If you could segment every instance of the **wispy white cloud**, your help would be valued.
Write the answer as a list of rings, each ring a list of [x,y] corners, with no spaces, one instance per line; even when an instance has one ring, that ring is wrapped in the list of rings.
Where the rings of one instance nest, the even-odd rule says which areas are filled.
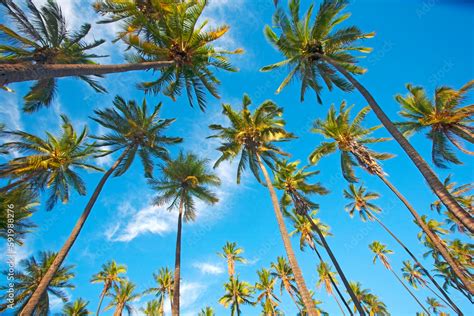
[[[219,264],[217,264],[206,262],[195,262],[194,264],[193,262],[193,267],[197,268],[200,272],[204,274],[215,275],[219,275],[224,273],[225,271],[223,267]]]
[[[198,302],[199,298],[203,296],[204,293],[207,289],[207,285],[203,283],[195,282],[182,282],[180,290],[181,296],[180,303],[180,308],[184,310],[182,315],[186,315],[191,311],[186,311],[187,308],[191,310],[195,313],[192,315],[196,315],[196,308],[194,308],[194,304]],[[169,304],[165,304],[165,309],[164,307],[165,314],[169,314],[171,312],[171,308]]]
[[[8,129],[15,130],[22,130],[23,126],[21,118],[21,111],[19,107],[20,105],[17,99],[17,95],[14,93],[8,93],[4,91],[0,91],[0,122],[5,123]]]

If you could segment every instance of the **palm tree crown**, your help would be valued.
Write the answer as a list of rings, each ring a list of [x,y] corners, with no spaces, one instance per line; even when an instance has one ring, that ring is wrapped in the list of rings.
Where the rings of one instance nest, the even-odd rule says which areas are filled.
[[[109,304],[104,310],[108,310],[114,307],[116,308],[113,316],[121,316],[124,309],[127,311],[128,315],[132,315],[133,307],[130,303],[138,299],[140,295],[135,293],[135,288],[136,288],[135,284],[127,280],[122,280],[122,281],[114,285],[113,290],[115,290],[107,295],[112,298]]]
[[[393,251],[387,248],[387,246],[377,241],[373,241],[369,246],[369,248],[375,255],[373,259],[374,264],[378,258],[386,268],[390,268],[391,266],[388,260],[388,259],[387,255],[392,254],[393,254]]]
[[[62,316],[86,316],[91,314],[92,313],[88,311],[87,306],[89,302],[84,300],[80,298],[74,301],[75,302],[65,304],[62,310]]]
[[[231,309],[231,316],[237,315],[238,316],[242,313],[240,307],[242,305],[253,305],[255,304],[251,301],[254,290],[250,284],[244,281],[240,281],[238,277],[233,277],[235,278],[230,278],[228,282],[224,284],[225,294],[219,299],[219,303],[228,309],[229,305]]]
[[[218,253],[219,256],[225,259],[226,259],[228,268],[228,273],[231,278],[235,273],[235,262],[239,262],[244,263],[247,261],[240,254],[244,253],[244,248],[238,247],[236,242],[228,242],[228,240],[224,246],[223,245],[222,252]]]
[[[362,220],[363,221],[369,220],[373,220],[373,213],[379,213],[383,210],[379,207],[369,201],[376,199],[380,197],[379,193],[367,191],[367,188],[362,185],[358,187],[351,183],[348,190],[344,189],[344,197],[352,202],[346,204],[346,210],[352,218],[355,214],[357,212]]]
[[[259,279],[256,283],[254,287],[258,294],[256,302],[257,303],[261,302],[265,315],[276,315],[277,311],[277,307],[280,301],[274,292],[275,285],[277,281],[276,277],[267,269],[263,268],[263,269],[257,271]]]

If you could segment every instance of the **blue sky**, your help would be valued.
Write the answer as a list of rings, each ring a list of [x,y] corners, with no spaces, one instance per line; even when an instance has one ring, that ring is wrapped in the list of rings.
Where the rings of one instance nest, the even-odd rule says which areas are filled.
[[[465,1],[396,1],[354,0],[348,9],[353,13],[348,23],[357,25],[366,32],[375,31],[377,36],[366,43],[375,49],[362,63],[369,71],[360,80],[372,93],[391,118],[397,121],[399,108],[393,97],[399,93],[406,94],[406,82],[424,86],[431,95],[436,86],[447,85],[457,88],[473,78],[474,70],[474,55],[473,38],[474,6]],[[239,105],[243,93],[248,93],[255,104],[271,98],[285,109],[288,130],[300,137],[283,147],[294,155],[291,159],[306,161],[309,154],[323,138],[308,132],[315,118],[324,116],[330,104],[345,100],[359,109],[367,104],[357,93],[345,94],[339,91],[323,93],[323,105],[316,104],[314,94],[308,93],[305,103],[299,103],[299,87],[295,82],[278,95],[273,94],[283,77],[283,73],[259,73],[259,67],[282,60],[280,54],[267,43],[262,32],[264,25],[271,22],[273,7],[271,0],[213,0],[204,12],[214,25],[227,22],[232,30],[218,45],[230,49],[243,47],[247,53],[232,59],[241,71],[237,73],[219,73],[221,100],[209,99],[206,113],[190,108],[183,97],[176,102],[160,95],[146,97],[149,103],[163,102],[162,118],[178,118],[167,134],[184,137],[184,143],[172,149],[173,154],[183,149],[213,160],[217,157],[216,142],[204,139],[211,134],[207,127],[210,123],[225,122],[220,112],[222,102]],[[198,310],[207,305],[213,307],[218,315],[228,315],[227,311],[217,302],[223,291],[222,285],[227,279],[225,264],[216,254],[226,241],[235,241],[244,248],[248,264],[236,266],[241,279],[254,283],[257,279],[256,270],[268,265],[284,252],[267,190],[247,174],[240,185],[235,185],[235,165],[225,163],[216,171],[224,182],[219,190],[221,202],[211,207],[200,205],[196,222],[185,225],[183,234],[182,283],[182,310],[185,315],[196,315]],[[89,301],[92,311],[96,308],[102,286],[89,283],[90,277],[108,260],[113,259],[128,266],[128,276],[142,291],[152,285],[152,273],[162,267],[174,265],[175,230],[176,214],[150,205],[151,192],[142,176],[142,167],[136,162],[124,176],[109,180],[84,229],[67,259],[67,263],[76,265],[75,290],[69,292],[72,299],[81,297]],[[360,282],[384,301],[392,315],[414,315],[419,309],[390,273],[380,264],[373,265],[368,245],[373,239],[385,243],[396,253],[389,258],[397,273],[407,257],[401,248],[375,224],[362,222],[357,218],[351,219],[345,211],[342,190],[348,186],[340,174],[339,156],[335,154],[322,160],[315,169],[322,171],[317,178],[332,192],[318,199],[321,220],[331,226],[333,235],[329,241],[348,278]],[[134,84],[152,75],[142,72],[111,75],[102,81],[109,91],[107,95],[95,94],[88,86],[74,79],[61,79],[59,93],[52,107],[31,115],[21,113],[22,98],[29,84],[13,84],[14,94],[0,93],[0,118],[10,128],[24,130],[41,135],[44,130],[58,132],[60,112],[69,115],[78,129],[87,123],[91,133],[103,133],[88,117],[94,109],[108,107],[116,93],[127,99],[141,100],[144,94],[134,88]],[[41,208],[32,217],[38,225],[37,231],[29,236],[25,246],[18,249],[18,260],[42,250],[58,251],[89,198],[74,195],[68,205],[59,205],[50,213]],[[393,141],[375,148],[396,154],[395,159],[384,162],[383,166],[392,181],[420,213],[439,218],[428,207],[435,199],[420,174]],[[416,237],[418,230],[407,210],[377,179],[357,170],[361,180],[370,190],[379,192],[383,197],[377,202],[385,211],[382,219],[420,258],[424,250]],[[317,292],[315,297],[323,301],[322,308],[332,315],[339,315],[338,307],[323,289],[316,289],[316,257],[308,250],[302,254],[295,237],[293,244],[308,286]],[[98,20],[88,1],[61,0],[61,4],[71,27]],[[472,159],[461,154],[464,165],[436,171],[442,179],[452,172],[455,182],[464,184],[473,180]],[[122,61],[122,46],[109,44],[97,50],[111,55],[101,63]],[[430,144],[422,134],[410,138],[423,157],[430,158]],[[93,37],[110,39],[118,27],[114,25],[94,26]],[[83,174],[90,194],[101,177],[98,173]],[[297,312],[287,294],[283,294],[281,308],[289,316]],[[466,299],[451,291],[453,299],[466,313],[471,307]],[[259,308],[242,307],[243,315],[259,315]],[[371,113],[366,121],[366,127],[379,124]],[[153,297],[147,296],[134,303],[137,309]],[[429,293],[425,290],[417,290],[417,295],[424,299]],[[98,162],[104,167],[110,166],[111,158]],[[53,300],[53,310],[58,311],[62,304]],[[378,130],[378,136],[388,136],[384,130]],[[310,1],[302,1],[305,9]],[[428,258],[426,266],[432,265]]]

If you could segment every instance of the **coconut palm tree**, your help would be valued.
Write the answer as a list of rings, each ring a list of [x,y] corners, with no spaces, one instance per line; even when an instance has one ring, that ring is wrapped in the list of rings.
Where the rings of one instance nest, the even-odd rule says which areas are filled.
[[[347,6],[348,0],[324,0],[321,4],[315,18],[312,19],[313,5],[301,18],[299,14],[300,8],[300,0],[289,0],[289,7],[290,15],[287,15],[283,9],[279,8],[275,12],[273,20],[276,28],[280,30],[279,37],[269,25],[265,29],[265,34],[269,41],[285,56],[285,60],[262,68],[262,71],[268,71],[282,67],[289,67],[291,70],[280,86],[277,92],[284,88],[294,77],[301,79],[301,100],[309,88],[315,91],[318,101],[322,101],[319,96],[324,84],[331,90],[334,85],[345,92],[356,88],[367,101],[377,117],[410,158],[433,190],[450,212],[472,232],[474,228],[474,218],[465,212],[462,208],[444,187],[437,176],[426,162],[407,140],[378,104],[370,93],[353,75],[363,74],[365,69],[357,65],[357,57],[352,52],[367,53],[372,49],[360,45],[357,41],[373,37],[374,33],[364,33],[355,26],[350,26],[336,30],[335,27],[350,17],[350,13],[341,13]],[[339,72],[344,78],[340,77]]]
[[[377,193],[368,191],[362,184],[358,187],[351,183],[348,190],[344,190],[344,197],[350,201],[350,203],[346,205],[346,209],[352,218],[357,212],[361,220],[365,222],[367,220],[372,221],[376,221],[390,236],[394,238],[397,242],[415,262],[415,267],[421,271],[419,275],[420,277],[426,275],[449,303],[447,304],[453,307],[456,313],[462,314],[460,310],[445,291],[438,283],[431,274],[421,263],[415,255],[391,230],[381,221],[377,215],[382,212],[381,208],[372,202],[374,200],[381,196]],[[429,286],[428,288],[439,297]],[[423,280],[424,284],[427,285],[427,282]],[[410,281],[409,283],[413,285]]]
[[[13,287],[15,290],[15,296],[13,302],[14,306],[21,310],[24,305],[32,295],[35,290],[38,286],[39,282],[50,266],[55,258],[56,254],[52,252],[40,252],[38,257],[32,256],[19,262],[20,269],[13,274]],[[49,311],[50,297],[51,295],[58,298],[63,302],[69,301],[66,290],[75,288],[70,282],[76,275],[72,272],[73,266],[69,265],[63,267],[56,271],[50,283],[41,297],[31,314],[35,316],[44,315],[48,315]],[[7,291],[9,288],[8,284],[0,287],[0,290],[5,291],[1,297],[3,302],[8,302],[9,294]],[[0,305],[0,312],[4,312],[8,307],[8,303]],[[3,275],[8,275],[8,271],[3,271]]]
[[[230,127],[214,124],[209,127],[218,133],[209,138],[220,138],[222,143],[218,150],[222,153],[215,166],[226,160],[233,160],[240,155],[237,171],[237,183],[239,183],[243,171],[248,165],[256,178],[261,183],[260,172],[264,175],[265,184],[269,191],[278,225],[288,259],[293,271],[298,289],[311,315],[316,314],[300,269],[293,250],[275,190],[265,165],[274,168],[274,162],[278,160],[278,156],[289,156],[285,152],[275,145],[275,143],[288,141],[296,137],[284,129],[285,121],[281,118],[283,110],[272,101],[268,100],[259,105],[253,113],[248,109],[252,102],[248,95],[244,95],[242,102],[242,109],[238,111],[234,110],[230,104],[223,104],[223,113],[230,121]]]
[[[364,311],[368,312],[367,309],[366,302],[367,296],[371,294],[369,290],[363,288],[361,283],[352,281],[349,284],[357,299],[361,304]],[[357,308],[355,304],[353,302],[351,298],[348,302],[353,304],[353,311],[356,312]]]
[[[92,313],[87,310],[87,306],[89,302],[84,300],[80,298],[74,301],[75,302],[65,304],[62,310],[62,316],[86,316],[91,314]]]
[[[321,309],[318,305],[322,304],[322,302],[318,300],[314,299],[314,292],[310,290],[310,294],[312,299],[313,299],[313,303],[316,310],[316,316],[329,316],[329,313],[326,312]],[[300,296],[298,294],[298,298],[297,303],[300,311],[297,314],[297,316],[308,316],[309,314],[306,309],[302,301]]]
[[[440,313],[440,309],[446,307],[440,303],[434,298],[428,297],[426,300],[427,306],[428,304],[428,309],[433,312],[433,314],[437,315]]]
[[[144,315],[149,316],[160,316],[164,315],[163,307],[159,300],[152,300],[148,302],[147,303],[146,308],[141,308],[141,311]]]
[[[412,297],[420,306],[425,312],[429,314],[428,310],[427,310],[414,294],[405,284],[402,280],[392,268],[390,264],[388,259],[388,255],[393,253],[393,251],[387,248],[387,246],[377,241],[375,241],[369,244],[369,248],[374,254],[373,263],[375,264],[378,258],[384,266],[386,268],[391,272],[407,291]]]
[[[280,295],[284,294],[283,293],[283,288],[288,293],[300,312],[303,310],[300,306],[304,306],[304,304],[298,304],[297,298],[300,297],[297,287],[295,284],[295,278],[292,269],[287,260],[283,257],[279,256],[276,261],[271,263],[271,274],[280,280]]]
[[[153,277],[157,285],[146,290],[144,294],[153,294],[158,297],[158,301],[160,304],[161,316],[164,312],[164,303],[167,296],[168,296],[170,302],[170,306],[174,305],[173,304],[173,298],[174,280],[173,273],[166,267],[160,269],[158,273],[159,274],[153,273]]]
[[[0,238],[6,239],[11,238],[18,245],[23,245],[25,236],[37,227],[30,219],[33,214],[35,207],[39,205],[37,192],[28,188],[26,185],[21,185],[14,189],[0,194],[0,208],[3,210],[0,214]],[[14,234],[9,233],[9,225],[13,223],[15,232]]]
[[[385,303],[381,301],[380,300],[376,295],[372,294],[368,294],[366,298],[365,299],[365,303],[367,307],[368,312],[370,316],[389,316],[390,314],[387,309],[387,307]]]
[[[263,310],[263,315],[271,316],[278,315],[277,307],[280,301],[274,292],[275,284],[276,286],[277,278],[267,269],[263,268],[263,269],[256,271],[259,279],[255,284],[254,288],[257,292],[257,296],[256,303],[261,303]]]
[[[135,101],[126,101],[122,98],[117,96],[114,101],[114,107],[95,111],[95,115],[92,119],[105,128],[110,130],[109,134],[93,137],[98,140],[97,146],[110,148],[102,155],[108,155],[121,151],[120,155],[113,164],[102,177],[95,189],[81,216],[77,221],[70,235],[62,247],[53,263],[23,311],[23,315],[30,315],[55,272],[59,268],[69,252],[83,227],[106,182],[112,174],[115,178],[125,173],[131,166],[137,153],[144,167],[145,177],[151,177],[153,170],[153,157],[164,161],[169,159],[167,146],[181,142],[181,138],[163,136],[164,131],[176,120],[172,119],[162,119],[158,116],[161,107],[161,103],[154,107],[150,114],[145,99],[140,107]]]
[[[332,105],[325,120],[319,119],[314,122],[314,126],[312,132],[320,134],[331,141],[322,142],[311,154],[309,158],[312,164],[317,163],[321,158],[339,150],[341,154],[341,167],[344,178],[350,182],[356,182],[358,180],[354,172],[354,166],[360,166],[370,174],[375,175],[393,192],[406,207],[414,218],[416,222],[429,237],[434,246],[453,269],[458,278],[465,284],[468,289],[474,287],[470,283],[463,270],[449,252],[439,237],[422,219],[422,218],[407,200],[388,179],[378,160],[390,159],[393,155],[386,153],[379,153],[369,149],[366,145],[386,141],[386,138],[379,138],[371,137],[371,133],[380,127],[365,128],[361,124],[371,108],[366,107],[359,111],[351,122],[350,117],[351,107],[346,109],[346,104],[342,101],[338,115],[334,106]]]
[[[109,292],[107,296],[111,297],[111,300],[109,304],[104,310],[109,310],[115,306],[114,316],[121,316],[125,309],[130,316],[133,310],[133,305],[129,304],[138,299],[140,295],[135,293],[135,284],[127,280],[122,280],[113,286],[113,292]]]
[[[447,168],[446,163],[462,164],[453,151],[449,143],[465,154],[474,155],[474,152],[469,151],[462,145],[462,139],[470,143],[474,143],[474,129],[471,125],[474,113],[474,105],[463,105],[466,99],[466,95],[474,86],[474,80],[471,80],[458,90],[445,86],[436,88],[433,101],[429,99],[424,88],[407,84],[408,96],[397,95],[396,100],[400,103],[402,110],[399,114],[408,120],[397,124],[399,128],[406,136],[425,129],[429,129],[427,136],[432,142],[432,159],[434,164],[438,167],[443,168]]]
[[[219,299],[219,303],[223,305],[227,309],[230,305],[231,312],[231,316],[241,316],[241,311],[240,307],[243,305],[254,305],[255,303],[251,301],[254,290],[250,284],[244,281],[240,281],[238,277],[231,277],[228,282],[224,284],[225,294]]]
[[[46,131],[46,138],[41,138],[35,135],[20,131],[3,132],[6,135],[11,136],[12,140],[1,145],[1,148],[11,151],[19,152],[20,156],[0,165],[0,178],[10,178],[12,182],[0,189],[2,193],[22,185],[27,185],[35,190],[49,190],[49,196],[46,202],[46,210],[52,210],[59,199],[63,203],[67,203],[72,189],[80,195],[86,195],[86,187],[84,182],[77,172],[78,169],[97,171],[103,170],[86,162],[99,152],[93,145],[87,143],[88,132],[85,126],[79,135],[66,115],[61,115],[62,127],[62,132],[58,137]]]
[[[118,264],[113,260],[102,265],[102,269],[96,274],[92,276],[91,283],[103,283],[104,285],[102,291],[100,295],[99,303],[97,309],[96,315],[99,315],[102,303],[104,298],[112,287],[123,280],[125,279],[120,274],[126,274],[127,270],[126,266]]]
[[[4,25],[0,25],[0,34],[8,40],[2,46],[2,54],[0,58],[0,73],[11,68],[18,66],[25,68],[35,65],[42,66],[58,64],[75,65],[80,64],[95,65],[94,58],[103,57],[89,52],[106,41],[104,40],[96,40],[89,43],[84,40],[91,28],[90,24],[86,23],[81,26],[78,31],[72,32],[67,29],[65,18],[60,8],[55,0],[49,0],[39,8],[30,0],[25,3],[30,13],[25,12],[11,0],[0,1],[9,17],[18,29],[18,33]],[[30,80],[38,79],[24,98],[25,104],[23,108],[24,112],[33,112],[44,106],[49,106],[53,100],[57,89],[57,80],[52,77],[49,78],[31,78]],[[76,77],[88,83],[96,92],[105,92],[107,91],[90,76],[77,74]],[[0,82],[2,86],[7,83],[9,79],[5,78],[6,82]]]
[[[228,242],[228,240],[224,246],[223,245],[222,252],[217,254],[224,259],[226,259],[227,263],[228,273],[230,278],[234,276],[235,272],[235,262],[239,262],[244,263],[247,261],[240,255],[244,252],[244,248],[238,247],[236,242]]]
[[[202,309],[198,315],[199,316],[215,316],[215,314],[212,308],[210,307],[206,307]]]
[[[218,202],[217,195],[210,189],[220,185],[220,180],[215,173],[211,172],[208,167],[209,161],[201,158],[191,153],[185,154],[181,152],[176,159],[170,161],[165,165],[160,166],[161,179],[153,179],[149,181],[152,188],[158,194],[154,200],[154,205],[168,205],[168,210],[178,209],[178,219],[175,260],[175,264],[172,315],[178,316],[180,311],[180,283],[181,253],[182,223],[195,220],[196,216],[196,200],[202,201],[208,204],[214,204]]]
[[[332,283],[333,284],[334,282],[337,286],[337,279],[335,278],[336,274],[335,272],[331,271],[331,266],[324,262],[320,262],[320,263],[317,267],[318,279],[316,284],[319,289],[323,284],[328,295],[332,296],[336,302],[343,316],[344,315],[345,315],[343,308],[333,291]]]
[[[280,203],[285,207],[292,204],[296,213],[304,217],[309,223],[311,229],[317,233],[318,237],[318,243],[322,244],[329,256],[332,262],[336,267],[338,273],[351,297],[355,302],[358,307],[359,313],[363,315],[364,311],[355,297],[344,274],[342,269],[339,264],[326,240],[325,235],[317,223],[313,221],[313,217],[309,213],[310,209],[318,207],[319,206],[310,200],[309,195],[322,194],[326,194],[329,192],[319,183],[309,184],[310,178],[319,173],[318,171],[306,171],[307,167],[298,168],[299,161],[291,163],[287,161],[279,161],[275,173],[275,187],[284,191]],[[329,277],[349,312],[352,313],[345,299],[339,290],[336,283],[333,279],[333,277],[330,273]],[[322,259],[317,252],[321,262]]]

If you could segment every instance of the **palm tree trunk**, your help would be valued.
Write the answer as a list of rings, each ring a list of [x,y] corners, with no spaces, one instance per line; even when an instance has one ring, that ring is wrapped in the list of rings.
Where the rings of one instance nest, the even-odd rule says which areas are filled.
[[[335,293],[331,293],[331,297],[332,295],[337,304],[343,316],[345,316],[344,310],[343,310],[342,306],[335,295],[333,294]]]
[[[119,303],[116,308],[114,312],[113,316],[122,316],[122,314],[124,306],[123,304]]]
[[[397,128],[381,108],[367,89],[360,83],[345,69],[336,62],[330,58],[321,55],[319,56],[334,67],[347,78],[348,81],[352,83],[366,100],[376,115],[384,126],[399,144],[422,174],[425,179],[433,191],[450,212],[472,233],[474,233],[474,218],[467,212],[463,209],[455,199],[447,190],[434,172],[422,157]]]
[[[71,233],[52,263],[40,282],[38,286],[28,301],[28,302],[20,313],[20,316],[31,316],[34,309],[38,303],[41,296],[46,290],[54,276],[62,264],[69,252],[83,227],[96,201],[106,182],[125,157],[129,149],[125,149],[118,159],[108,171],[103,175],[83,212],[81,216],[77,221]]]
[[[323,245],[336,269],[350,296],[361,316],[366,316],[365,312],[360,303],[360,302],[350,286],[350,285],[343,271],[333,253],[326,241],[324,236],[317,225],[305,211],[305,216],[310,223],[312,227],[317,233]]]
[[[454,308],[451,304],[442,297],[427,284],[425,284],[425,285],[429,291],[430,291],[437,297],[452,309],[458,315],[463,316],[463,314],[459,311]]]
[[[100,75],[140,70],[157,69],[167,67],[173,64],[173,61],[153,61],[155,62],[150,62],[123,64],[112,64],[108,65],[92,64],[30,64],[26,63],[10,64],[0,64],[0,86],[1,86],[11,83],[62,77],[94,75]]]
[[[463,269],[457,263],[443,244],[438,236],[429,228],[427,224],[423,222],[420,216],[416,211],[399,191],[383,176],[378,176],[403,203],[407,208],[415,219],[418,224],[426,234],[433,244],[436,249],[443,257],[453,270],[457,277],[459,278],[466,288],[471,294],[474,293],[473,285],[471,281],[467,278]]]
[[[436,281],[426,268],[421,264],[417,258],[399,238],[387,227],[383,223],[378,217],[369,210],[367,210],[368,214],[378,222],[381,225],[383,229],[387,231],[398,243],[410,256],[421,269],[424,273],[442,294],[446,300],[445,300],[440,297],[443,301],[453,309],[458,315],[462,316],[463,314],[456,304],[451,300],[449,296],[444,290]],[[439,295],[432,290],[427,286],[433,293],[439,297]]]
[[[343,302],[348,311],[351,316],[353,315],[353,313],[347,302],[339,289],[338,285],[336,284],[334,279],[331,274],[328,274],[330,281],[336,291]],[[318,257],[321,263],[324,263],[324,261],[321,255],[314,244],[309,246],[311,247],[310,248],[314,250]]]
[[[394,275],[397,279],[403,286],[407,291],[427,314],[430,315],[430,313],[429,312],[417,298],[414,294],[405,284],[398,276],[393,270],[391,267],[387,267]]]
[[[181,251],[181,240],[182,230],[183,208],[183,198],[184,194],[182,193],[179,208],[178,222],[177,231],[176,248],[175,259],[175,263],[174,286],[173,292],[172,315],[174,316],[179,316],[180,312],[180,273]]]
[[[294,274],[296,283],[302,299],[309,316],[316,316],[317,312],[313,301],[303,278],[302,273],[295,256],[283,218],[279,205],[278,199],[271,180],[265,167],[259,155],[257,153],[257,158],[259,166],[264,176],[271,198],[273,205],[274,210],[283,242],[286,253],[288,257],[289,262]]]
[[[290,297],[301,314],[302,312],[302,310],[299,305],[291,289],[292,288],[286,289],[287,291],[290,296]]]
[[[96,313],[96,316],[98,316],[100,312],[101,306],[104,298],[108,290],[108,286],[106,285],[104,285],[104,288],[100,296],[100,298],[98,306]]]

